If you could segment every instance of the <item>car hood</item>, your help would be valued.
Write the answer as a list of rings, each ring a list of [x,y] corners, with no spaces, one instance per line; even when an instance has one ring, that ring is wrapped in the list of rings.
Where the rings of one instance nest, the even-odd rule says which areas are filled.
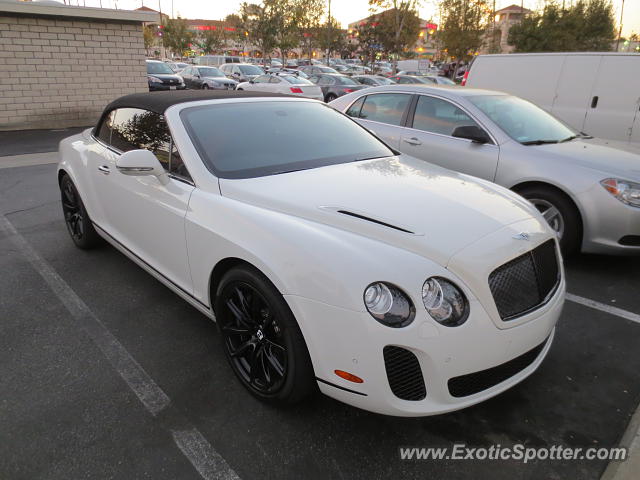
[[[602,172],[606,176],[615,176],[622,179],[635,180],[640,180],[640,150],[622,142],[608,141],[595,139],[578,139],[564,143],[525,147],[538,149],[556,157],[563,162],[569,162]]]
[[[314,169],[249,179],[220,179],[220,187],[222,195],[247,203],[314,221],[381,241],[429,258],[445,266],[454,254],[483,237],[506,226],[525,219],[540,218],[536,210],[525,200],[509,191],[485,181],[437,167],[404,155],[400,157],[393,157],[328,166]]]
[[[148,73],[147,75],[150,77],[155,77],[162,80],[173,80],[182,81],[182,77],[176,74],[156,74]]]

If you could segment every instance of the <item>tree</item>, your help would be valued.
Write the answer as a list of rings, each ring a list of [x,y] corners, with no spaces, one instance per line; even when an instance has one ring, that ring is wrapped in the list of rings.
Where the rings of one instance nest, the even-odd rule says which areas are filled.
[[[300,38],[298,26],[298,22],[302,15],[306,2],[303,0],[263,0],[263,8],[268,22],[274,33],[274,47],[280,50],[280,55],[284,66],[289,52],[298,46],[300,42]]]
[[[167,18],[165,21],[163,28],[163,36],[162,38],[164,46],[180,56],[183,56],[185,51],[188,50],[190,45],[194,40],[195,34],[188,29],[188,25],[186,20],[179,17],[175,19]]]
[[[248,32],[248,39],[261,50],[263,57],[270,56],[276,45],[276,30],[275,23],[263,5],[251,4],[244,2],[241,5],[238,15],[240,17],[242,30]]]
[[[304,2],[299,2],[297,7],[301,9],[298,15],[298,26],[300,38],[300,42],[309,59],[311,59],[314,47],[319,46],[320,42],[319,36],[321,32],[322,19],[325,14],[325,0],[307,0]]]
[[[155,45],[156,41],[156,33],[157,29],[155,25],[147,25],[143,27],[143,36],[144,44],[148,56],[149,49]]]
[[[483,37],[486,30],[490,10],[485,0],[441,0],[440,5],[442,13],[441,22],[442,26],[438,34],[438,39],[450,56],[454,57],[457,61],[470,59],[473,54],[483,45]]]
[[[579,0],[574,5],[564,8],[554,1],[547,3],[542,11],[536,12],[524,18],[521,23],[513,26],[509,32],[508,43],[514,46],[516,52],[565,51],[608,51],[612,49],[615,36],[615,20],[611,0]]]
[[[201,32],[197,42],[199,47],[201,48],[204,54],[210,54],[222,49],[226,43],[226,37],[224,29],[220,26],[215,26],[211,21],[205,25],[206,29]]]
[[[368,19],[368,21],[364,22],[357,26],[355,34],[358,42],[358,51],[364,59],[365,66],[375,61],[376,54],[382,49],[381,31],[379,18],[379,14]]]
[[[414,45],[418,36],[420,27],[418,13],[418,9],[422,0],[369,0],[369,4],[371,12],[383,12],[380,16],[380,29],[379,36],[385,50],[389,53],[393,55],[393,71],[397,71],[397,61],[398,57],[405,50]]]

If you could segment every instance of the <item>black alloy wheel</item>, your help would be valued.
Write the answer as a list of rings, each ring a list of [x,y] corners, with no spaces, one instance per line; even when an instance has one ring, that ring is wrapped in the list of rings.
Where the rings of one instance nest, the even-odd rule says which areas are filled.
[[[89,249],[99,244],[100,238],[95,230],[77,190],[69,176],[65,174],[60,183],[62,206],[65,222],[69,233],[76,246],[83,249]]]
[[[218,289],[215,311],[220,330],[226,356],[235,374],[251,393],[262,400],[285,404],[295,403],[313,391],[316,385],[306,345],[298,326],[282,296],[268,280],[259,272],[247,267],[239,267],[231,270],[223,278]]]

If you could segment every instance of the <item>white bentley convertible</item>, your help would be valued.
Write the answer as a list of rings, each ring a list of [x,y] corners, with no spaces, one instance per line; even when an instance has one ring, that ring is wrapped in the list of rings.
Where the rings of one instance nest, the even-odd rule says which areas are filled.
[[[90,248],[105,239],[207,316],[218,321],[222,347],[236,376],[252,394],[268,402],[292,403],[319,389],[325,394],[361,408],[390,415],[417,416],[446,412],[478,403],[520,382],[538,367],[549,350],[564,300],[565,284],[556,237],[537,210],[520,197],[501,187],[398,154],[348,117],[317,101],[260,92],[184,92],[132,94],[109,104],[95,128],[61,141],[58,174],[64,214],[70,235],[79,248]]]

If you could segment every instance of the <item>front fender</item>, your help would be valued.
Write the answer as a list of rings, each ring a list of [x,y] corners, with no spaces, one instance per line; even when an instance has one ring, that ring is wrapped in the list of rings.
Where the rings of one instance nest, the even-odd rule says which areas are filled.
[[[186,224],[186,235],[195,296],[204,303],[209,303],[209,282],[213,269],[218,262],[226,258],[239,258],[252,264],[268,277],[283,295],[291,295],[303,297],[334,306],[355,311],[365,311],[362,296],[366,286],[375,281],[386,281],[399,286],[411,297],[416,306],[421,300],[421,289],[425,279],[432,275],[452,276],[445,268],[428,259],[385,243],[313,221],[247,204],[219,195],[196,190],[192,196]]]

